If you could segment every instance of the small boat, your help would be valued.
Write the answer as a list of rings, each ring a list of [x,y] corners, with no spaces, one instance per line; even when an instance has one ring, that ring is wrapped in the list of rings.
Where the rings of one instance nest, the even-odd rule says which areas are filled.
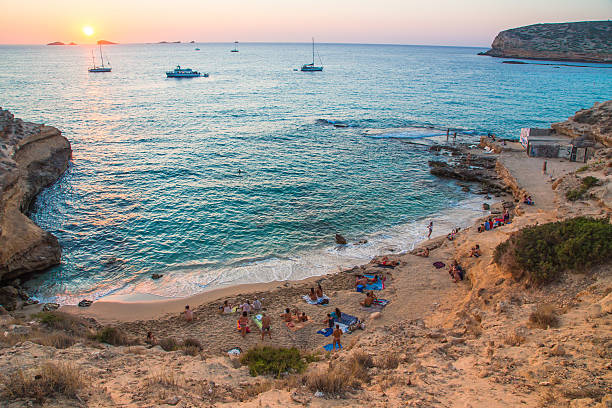
[[[102,49],[102,44],[100,43],[99,45],[101,64],[100,66],[96,66],[95,62],[95,58],[93,50],[92,51],[92,67],[87,70],[92,73],[105,72],[111,72],[111,69],[109,61],[107,59],[107,66],[104,65],[103,55],[102,52],[101,47]]]
[[[196,51],[200,51],[200,48],[195,48]]]
[[[239,52],[238,47],[237,49],[237,44],[240,42],[236,41],[234,42],[235,46],[234,49],[233,49],[229,52],[235,52],[235,53]]]
[[[315,66],[315,52],[314,37],[312,40],[312,63],[302,65],[302,66],[300,70],[303,72],[314,72],[323,71],[323,66]],[[320,60],[320,55],[319,58]]]
[[[199,77],[207,77],[210,75],[207,73],[203,73],[203,74],[197,71],[195,71],[189,68],[181,68],[178,64],[177,67],[172,71],[167,71],[166,74],[168,78],[176,78]]]

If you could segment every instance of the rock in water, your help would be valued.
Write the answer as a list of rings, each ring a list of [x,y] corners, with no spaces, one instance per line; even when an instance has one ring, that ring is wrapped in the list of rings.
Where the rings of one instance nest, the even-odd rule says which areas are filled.
[[[159,278],[163,277],[163,274],[159,274],[155,273],[153,274],[152,274],[151,278],[154,280],[161,279]]]
[[[337,233],[336,232],[335,239],[336,243],[340,245],[345,245],[347,244],[347,240],[341,235]]]
[[[88,307],[92,305],[93,301],[87,300],[81,300],[78,304],[79,307]]]

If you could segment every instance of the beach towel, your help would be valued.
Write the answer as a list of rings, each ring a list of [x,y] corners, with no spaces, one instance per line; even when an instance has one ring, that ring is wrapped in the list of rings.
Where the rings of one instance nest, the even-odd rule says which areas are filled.
[[[302,297],[308,304],[317,305],[325,305],[329,303],[329,299],[330,298],[325,295],[317,299],[317,301],[312,301],[308,295],[303,295]],[[328,302],[326,303],[320,303],[327,299]]]
[[[262,326],[262,317],[264,317],[260,314],[257,315],[253,317],[252,318],[252,319],[256,326],[261,330]]]
[[[384,307],[385,306],[389,303],[389,301],[385,299],[378,299],[374,300],[374,302],[375,305],[379,305]]]
[[[445,266],[445,264],[443,262],[437,261],[433,263],[433,266],[437,268],[437,269],[444,268]]]
[[[318,331],[317,330],[317,334],[321,334],[325,336],[326,337],[328,337],[333,334],[333,329],[331,328],[325,328]]]
[[[374,283],[370,283],[365,286],[365,290],[381,290],[385,288],[384,281],[385,280],[379,279],[378,281]],[[370,279],[374,279],[376,275],[364,275],[366,278]]]
[[[360,306],[360,310],[365,311],[371,313],[376,312],[380,312],[389,302],[388,300],[382,299],[378,299],[374,301],[372,305],[368,307],[364,306]]]
[[[234,347],[227,351],[227,354],[231,356],[236,355],[240,355],[242,351],[240,347]]]
[[[348,326],[350,326],[356,323],[358,323],[359,319],[357,317],[349,315],[345,313],[342,313],[340,319],[336,318],[335,312],[330,315],[334,318],[334,322]]]
[[[311,319],[309,317],[308,320],[305,322],[295,322],[297,321],[287,322],[286,324],[289,330],[294,331],[300,330],[308,324],[311,323]]]
[[[331,344],[328,344],[322,347],[327,351],[332,351],[334,350],[333,343],[329,343]],[[340,345],[340,349],[342,349],[342,345]]]

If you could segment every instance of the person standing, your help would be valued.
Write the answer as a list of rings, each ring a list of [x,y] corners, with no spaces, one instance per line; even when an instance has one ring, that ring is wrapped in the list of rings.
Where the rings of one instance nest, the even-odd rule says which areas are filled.
[[[457,132],[454,132],[453,137],[453,142],[455,142],[457,137]]]
[[[267,316],[265,312],[263,313],[262,314],[262,325],[261,330],[262,342],[264,339],[265,333],[267,332],[269,336],[270,340],[271,338],[271,320],[269,316]]]
[[[545,174],[547,173],[547,162],[548,161],[544,160],[542,170],[544,175]]]
[[[188,304],[187,306],[186,304],[184,313],[185,319],[188,322],[192,322],[194,317],[193,312],[190,308]]]
[[[338,350],[340,350],[342,346],[341,345],[340,339],[343,333],[338,324],[336,324],[335,329],[333,332],[333,339],[332,350],[336,349],[336,345]]]
[[[428,230],[428,239],[430,239],[433,229],[433,221],[430,221],[430,222],[427,228]]]
[[[447,127],[446,138],[446,142],[450,141],[449,140],[450,129],[448,128]]]

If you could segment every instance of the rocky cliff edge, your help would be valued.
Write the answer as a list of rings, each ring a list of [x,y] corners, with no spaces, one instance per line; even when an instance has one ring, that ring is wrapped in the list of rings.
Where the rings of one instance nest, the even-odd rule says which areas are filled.
[[[71,147],[69,142],[57,128],[18,120],[8,111],[0,109],[0,281],[5,281],[28,273],[40,271],[60,263],[61,248],[56,237],[40,228],[25,215],[36,195],[43,189],[54,183],[66,171],[71,155]]]
[[[612,147],[612,100],[600,103],[596,103],[592,108],[579,110],[576,114],[565,121],[552,124],[551,127],[558,133],[574,138],[578,138],[583,137],[597,141],[607,147]]]

